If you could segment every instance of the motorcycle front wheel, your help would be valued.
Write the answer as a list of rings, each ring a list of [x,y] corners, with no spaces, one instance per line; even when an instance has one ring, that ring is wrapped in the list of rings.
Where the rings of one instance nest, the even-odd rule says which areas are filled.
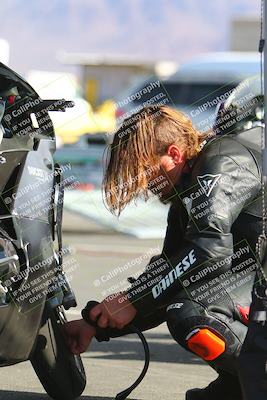
[[[78,398],[84,391],[86,384],[86,376],[81,358],[80,356],[73,355],[67,348],[62,330],[65,316],[63,311],[58,308],[54,309],[45,308],[44,322],[39,332],[35,348],[30,358],[31,363],[40,381],[48,395],[55,400],[73,400]]]

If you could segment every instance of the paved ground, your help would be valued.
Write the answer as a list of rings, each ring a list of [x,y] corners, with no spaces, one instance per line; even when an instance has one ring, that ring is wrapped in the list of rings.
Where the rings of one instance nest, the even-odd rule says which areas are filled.
[[[64,202],[66,208],[73,212],[78,213],[86,218],[96,221],[101,225],[107,227],[111,227],[111,226],[119,232],[130,234],[138,238],[163,238],[165,234],[165,229],[168,211],[169,207],[160,203],[157,197],[152,197],[146,203],[143,199],[138,199],[138,206],[134,203],[128,205],[122,214],[119,220],[109,212],[103,203],[103,194],[100,188],[92,191],[68,190],[65,191]]]
[[[78,298],[78,309],[73,311],[69,315],[69,319],[77,318],[79,311],[88,299],[101,299],[103,292],[108,290],[114,282],[118,282],[117,275],[106,284],[102,284],[103,277],[107,279],[109,273],[116,270],[117,266],[125,266],[129,260],[134,260],[142,258],[142,262],[128,268],[126,275],[145,265],[146,257],[152,249],[156,250],[161,244],[159,240],[140,240],[117,234],[109,230],[104,230],[80,217],[65,214],[64,243],[71,245],[76,253],[67,257],[75,264],[74,272],[69,275]],[[182,349],[171,339],[165,325],[160,326],[146,333],[151,353],[151,364],[148,374],[137,390],[132,393],[129,399],[150,400],[183,400],[185,391],[190,388],[204,386],[217,375],[199,360]],[[115,339],[108,343],[100,343],[94,342],[89,350],[84,354],[83,359],[88,378],[88,383],[82,398],[86,400],[112,400],[118,392],[124,389],[134,381],[143,366],[143,358],[142,347],[134,335],[123,338]],[[0,383],[1,381],[0,400],[43,400],[48,399],[44,392],[29,363],[24,363],[18,365],[1,369]]]

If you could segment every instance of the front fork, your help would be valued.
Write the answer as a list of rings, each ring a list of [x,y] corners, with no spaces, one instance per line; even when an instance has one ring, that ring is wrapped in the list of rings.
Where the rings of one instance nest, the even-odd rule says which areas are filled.
[[[61,289],[57,296],[53,293],[49,300],[50,304],[53,308],[58,306],[63,305],[64,309],[67,310],[73,307],[77,307],[76,297],[71,287],[67,277],[63,269],[63,257],[62,234],[63,206],[64,200],[64,187],[61,168],[58,164],[55,164],[54,189],[53,196],[54,194],[54,204],[52,217],[53,233],[53,239],[56,240],[57,238],[57,252],[55,255],[56,271],[56,275],[58,279],[58,284]]]

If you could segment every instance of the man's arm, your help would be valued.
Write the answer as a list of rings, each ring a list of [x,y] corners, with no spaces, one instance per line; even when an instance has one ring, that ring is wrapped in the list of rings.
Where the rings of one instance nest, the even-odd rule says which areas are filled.
[[[166,321],[166,313],[165,308],[162,308],[157,310],[157,312],[152,315],[148,316],[143,316],[142,313],[138,313],[134,319],[132,320],[131,324],[138,328],[140,331],[144,331],[149,330],[160,325],[161,324]],[[127,335],[132,333],[130,329],[127,327],[125,327],[121,329],[117,329],[108,327],[109,328],[105,328],[105,333],[106,333],[108,337],[113,338]]]

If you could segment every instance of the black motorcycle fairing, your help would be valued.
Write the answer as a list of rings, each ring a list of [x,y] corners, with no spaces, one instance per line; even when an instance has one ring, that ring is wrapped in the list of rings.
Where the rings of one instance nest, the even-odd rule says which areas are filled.
[[[54,189],[54,169],[53,154],[56,148],[54,130],[48,111],[64,111],[66,107],[73,106],[73,103],[62,100],[42,100],[30,85],[16,73],[0,63],[0,108],[5,136],[2,140],[0,150],[0,238],[9,240],[16,249],[20,264],[20,271],[14,271],[13,276],[1,277],[1,284],[6,286],[8,290],[6,299],[0,307],[0,365],[3,366],[27,360],[34,346],[41,323],[44,307],[49,298],[54,296],[62,290],[58,275],[59,268],[54,241],[54,220],[53,215],[55,206]],[[33,112],[38,123],[38,127],[34,127],[31,117]],[[57,299],[64,299],[63,295]]]

